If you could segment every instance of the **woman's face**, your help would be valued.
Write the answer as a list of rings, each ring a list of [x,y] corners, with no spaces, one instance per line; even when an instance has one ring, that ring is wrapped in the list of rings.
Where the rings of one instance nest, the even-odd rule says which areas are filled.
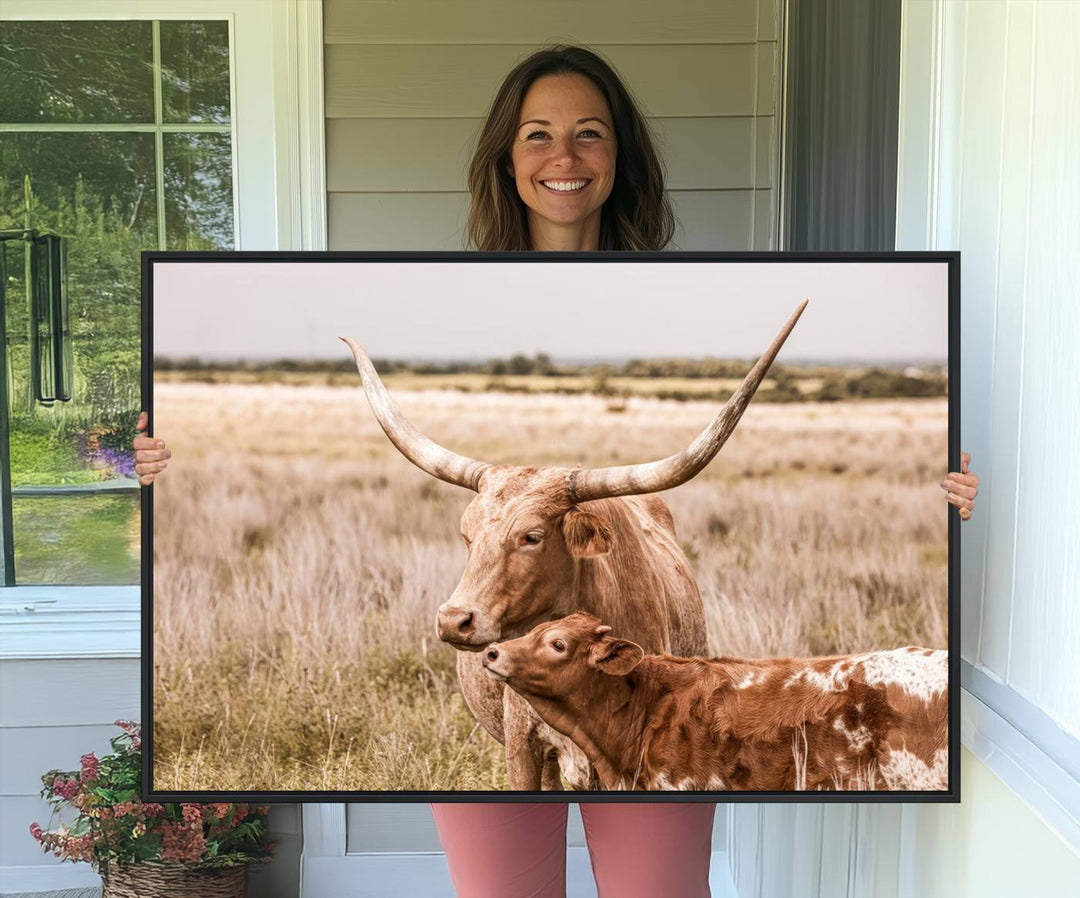
[[[616,144],[612,115],[602,93],[590,79],[580,74],[545,75],[534,82],[525,95],[519,114],[519,124],[511,149],[512,172],[518,192],[528,211],[530,234],[535,244],[539,231],[586,228],[598,235],[601,208],[611,193],[615,174]]]

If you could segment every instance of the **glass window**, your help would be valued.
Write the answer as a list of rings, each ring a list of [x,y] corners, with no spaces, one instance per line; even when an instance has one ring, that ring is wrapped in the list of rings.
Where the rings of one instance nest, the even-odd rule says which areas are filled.
[[[229,135],[217,133],[169,133],[164,135],[165,224],[166,246],[169,250],[224,250],[233,247],[233,212],[232,149]]]
[[[106,22],[5,22],[0,41],[0,251],[3,255],[3,316],[11,495],[8,539],[17,583],[128,584],[139,583],[139,493],[130,446],[140,405],[140,251],[147,249],[227,250],[235,247],[229,37],[226,21],[110,21]],[[73,373],[71,401],[40,402],[35,395],[31,362],[33,350],[28,240],[35,233],[65,237],[68,322]]]
[[[0,40],[0,121],[7,123],[154,123],[154,108],[151,21],[67,21],[5,21]]]
[[[228,123],[230,119],[229,42],[228,23],[224,21],[198,22],[165,21],[160,24],[163,121],[171,123]]]

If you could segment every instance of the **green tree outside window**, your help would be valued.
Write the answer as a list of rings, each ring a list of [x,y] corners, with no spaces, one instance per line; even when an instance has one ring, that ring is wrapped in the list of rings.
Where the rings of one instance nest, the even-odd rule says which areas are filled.
[[[122,584],[139,582],[139,495],[130,447],[140,403],[140,252],[147,249],[229,250],[235,245],[229,31],[227,21],[4,21],[0,38],[0,231],[34,230],[66,236],[74,389],[71,401],[43,405],[35,400],[30,375],[30,325],[23,241],[4,241],[5,305],[3,331],[7,352],[12,528],[17,583]]]

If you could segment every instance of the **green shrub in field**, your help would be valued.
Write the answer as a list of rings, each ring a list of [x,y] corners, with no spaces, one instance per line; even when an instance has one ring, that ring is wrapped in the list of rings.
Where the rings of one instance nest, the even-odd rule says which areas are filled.
[[[931,398],[947,396],[947,380],[943,375],[930,373],[914,376],[903,371],[878,368],[872,368],[867,370],[847,371],[833,371],[824,377],[821,387],[815,395],[806,397],[828,402],[856,399]]]

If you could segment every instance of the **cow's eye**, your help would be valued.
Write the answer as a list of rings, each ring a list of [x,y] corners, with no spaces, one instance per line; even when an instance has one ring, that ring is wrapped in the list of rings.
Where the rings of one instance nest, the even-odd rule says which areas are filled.
[[[522,539],[525,544],[534,545],[539,544],[542,539],[542,534],[534,532],[531,532],[524,535]]]
[[[561,640],[556,639],[551,643],[551,647],[558,652],[564,652],[566,647],[565,643]]]

